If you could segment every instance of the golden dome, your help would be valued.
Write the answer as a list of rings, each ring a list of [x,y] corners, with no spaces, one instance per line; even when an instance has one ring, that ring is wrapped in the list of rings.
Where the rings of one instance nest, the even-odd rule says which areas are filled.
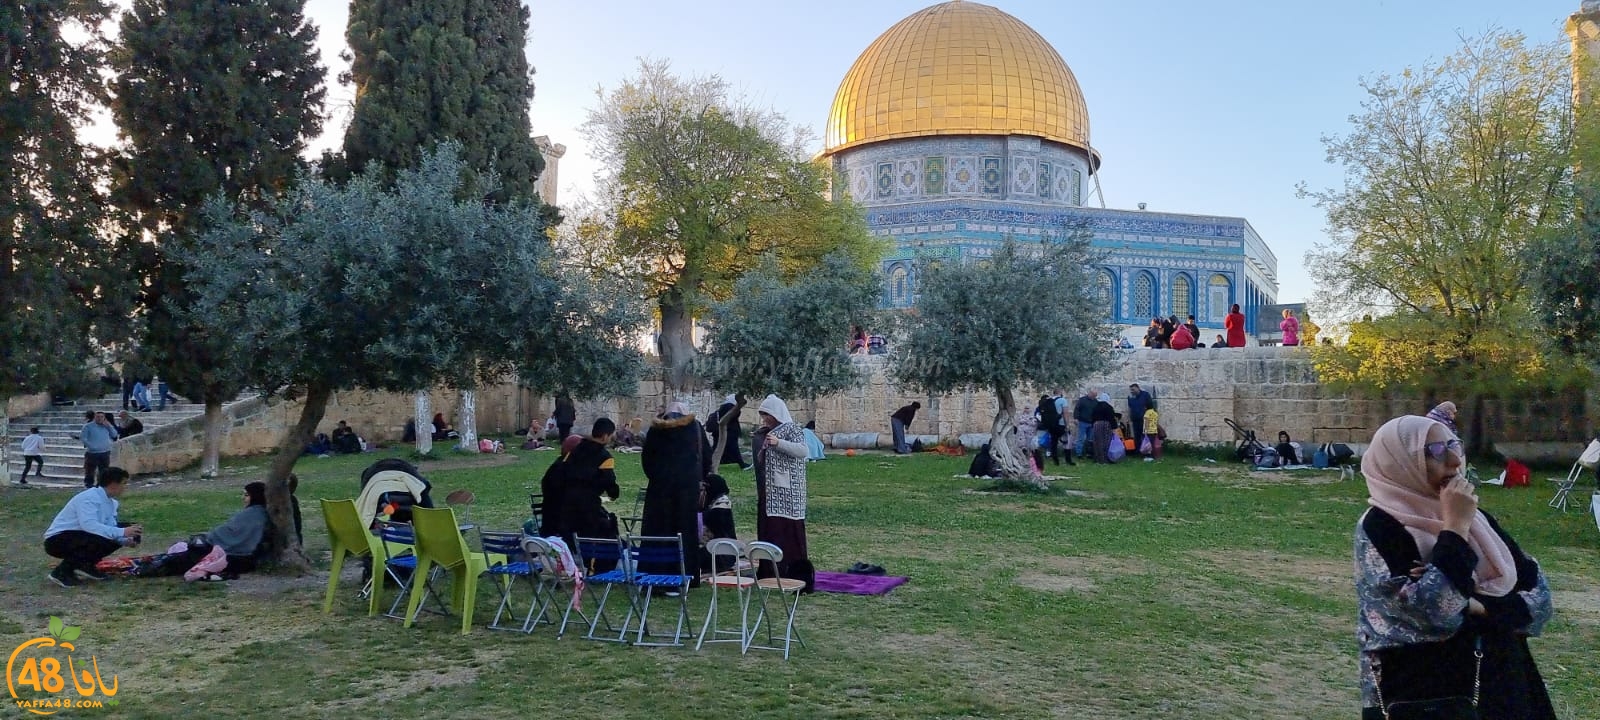
[[[1032,28],[995,7],[957,0],[928,7],[902,20],[878,37],[859,57],[839,85],[826,127],[826,154],[862,144],[892,139],[941,135],[1031,135],[1074,146],[1091,153],[1087,107],[1074,74],[1051,45]]]

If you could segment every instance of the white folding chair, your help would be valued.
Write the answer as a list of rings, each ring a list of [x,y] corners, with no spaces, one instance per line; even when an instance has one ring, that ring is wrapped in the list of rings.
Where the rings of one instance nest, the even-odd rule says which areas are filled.
[[[575,571],[579,572],[574,559],[575,567],[565,568],[560,555],[549,541],[543,538],[524,536],[522,540],[522,548],[538,571],[534,602],[524,620],[523,632],[531,632],[540,622],[555,625],[554,615],[558,610],[562,616],[557,631],[557,640],[562,637],[574,611],[586,628],[591,621],[572,596],[577,582]],[[547,613],[552,617],[545,620]]]
[[[710,605],[696,647],[697,651],[706,643],[738,643],[742,649],[748,634],[748,603],[752,589],[756,582],[754,565],[748,562],[745,546],[736,539],[719,538],[710,540],[705,546],[712,559],[712,572],[702,576],[702,584],[708,584],[711,589]],[[729,591],[733,592],[739,613],[739,625],[737,630],[722,628],[720,623],[721,597],[727,595]],[[725,561],[731,569],[725,571],[716,571]]]
[[[1594,471],[1596,465],[1600,463],[1600,439],[1592,440],[1574,464],[1565,478],[1550,480],[1558,485],[1555,495],[1548,506],[1566,512],[1568,508],[1570,494],[1577,482],[1586,471]]]
[[[750,649],[783,650],[784,660],[788,659],[792,642],[798,642],[804,648],[804,643],[796,627],[796,619],[799,600],[806,582],[796,579],[772,577],[758,579],[754,586],[754,599],[759,605],[758,614],[750,625],[742,651],[746,654]],[[747,555],[752,565],[759,568],[765,563],[771,563],[771,567],[777,568],[783,559],[783,551],[778,547],[770,543],[756,541],[747,546]],[[784,612],[785,627],[782,646],[776,645],[772,627],[773,621],[767,619],[768,611],[768,602],[775,593],[778,597],[778,603]],[[767,625],[767,645],[754,645],[755,638],[764,621]]]

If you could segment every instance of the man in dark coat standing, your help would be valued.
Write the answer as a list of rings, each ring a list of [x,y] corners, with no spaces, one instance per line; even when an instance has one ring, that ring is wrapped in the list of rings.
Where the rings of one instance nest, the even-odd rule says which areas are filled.
[[[1135,449],[1142,447],[1144,432],[1144,425],[1143,421],[1145,413],[1152,405],[1152,396],[1146,391],[1142,390],[1138,384],[1132,384],[1129,389],[1128,406],[1130,413],[1129,421],[1132,429]]]
[[[641,464],[648,481],[640,533],[646,536],[681,536],[686,562],[693,566],[698,555],[699,537],[697,518],[701,482],[713,471],[712,450],[702,424],[686,412],[682,404],[673,402],[660,419],[655,420],[645,438],[641,455]],[[649,573],[676,574],[680,569],[641,564],[640,571]]]

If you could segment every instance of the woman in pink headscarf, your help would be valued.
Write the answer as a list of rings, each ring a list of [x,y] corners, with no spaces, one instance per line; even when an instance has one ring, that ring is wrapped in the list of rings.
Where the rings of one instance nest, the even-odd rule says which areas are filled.
[[[1380,427],[1361,462],[1372,505],[1362,517],[1355,534],[1356,587],[1358,594],[1358,631],[1364,720],[1401,716],[1397,703],[1476,705],[1479,718],[1553,719],[1555,715],[1541,677],[1528,648],[1526,637],[1537,636],[1552,613],[1549,588],[1537,562],[1523,552],[1492,516],[1479,510],[1473,486],[1463,477],[1460,443],[1445,425],[1429,418],[1405,415]]]

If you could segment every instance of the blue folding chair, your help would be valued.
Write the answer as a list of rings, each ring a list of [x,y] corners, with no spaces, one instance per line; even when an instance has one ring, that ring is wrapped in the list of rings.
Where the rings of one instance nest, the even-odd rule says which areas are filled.
[[[406,619],[404,615],[397,614],[400,605],[405,602],[416,579],[417,559],[415,552],[415,533],[411,525],[405,523],[377,522],[376,529],[384,555],[383,561],[385,574],[399,586],[399,593],[384,616],[396,619]],[[446,613],[442,600],[433,589],[431,573],[424,581],[425,587],[439,609],[428,612]],[[377,607],[384,583],[375,573],[372,585],[370,602],[373,609]],[[427,610],[425,600],[418,610]]]
[[[540,599],[535,578],[540,568],[523,550],[521,533],[480,531],[480,545],[488,568],[485,574],[494,578],[501,597],[494,619],[488,628],[499,630],[521,629],[517,626],[500,626],[501,617],[515,614],[512,598],[519,579],[526,583],[530,590],[530,603],[537,604]],[[534,608],[530,605],[530,615]]]
[[[597,538],[575,537],[574,559],[586,570],[585,584],[591,586],[604,586],[590,619],[586,639],[626,643],[627,623],[620,629],[612,624],[605,612],[612,590],[619,587],[629,603],[628,619],[635,613],[631,556],[623,540],[616,538]],[[615,637],[598,637],[594,634],[603,622],[607,632],[616,632]],[[615,563],[614,569],[596,573],[595,569],[598,565]]]
[[[636,573],[631,582],[638,599],[632,606],[637,609],[639,621],[634,644],[644,646],[682,646],[685,638],[694,639],[687,601],[688,593],[693,577],[687,571],[682,537],[678,535],[665,536],[632,536],[628,539],[636,568],[668,568],[666,573]],[[678,609],[674,633],[670,635],[648,633],[649,614],[652,598],[657,590],[676,592]],[[646,636],[654,638],[671,638],[671,641],[647,642]],[[632,618],[632,614],[624,623],[624,632],[628,628]]]

